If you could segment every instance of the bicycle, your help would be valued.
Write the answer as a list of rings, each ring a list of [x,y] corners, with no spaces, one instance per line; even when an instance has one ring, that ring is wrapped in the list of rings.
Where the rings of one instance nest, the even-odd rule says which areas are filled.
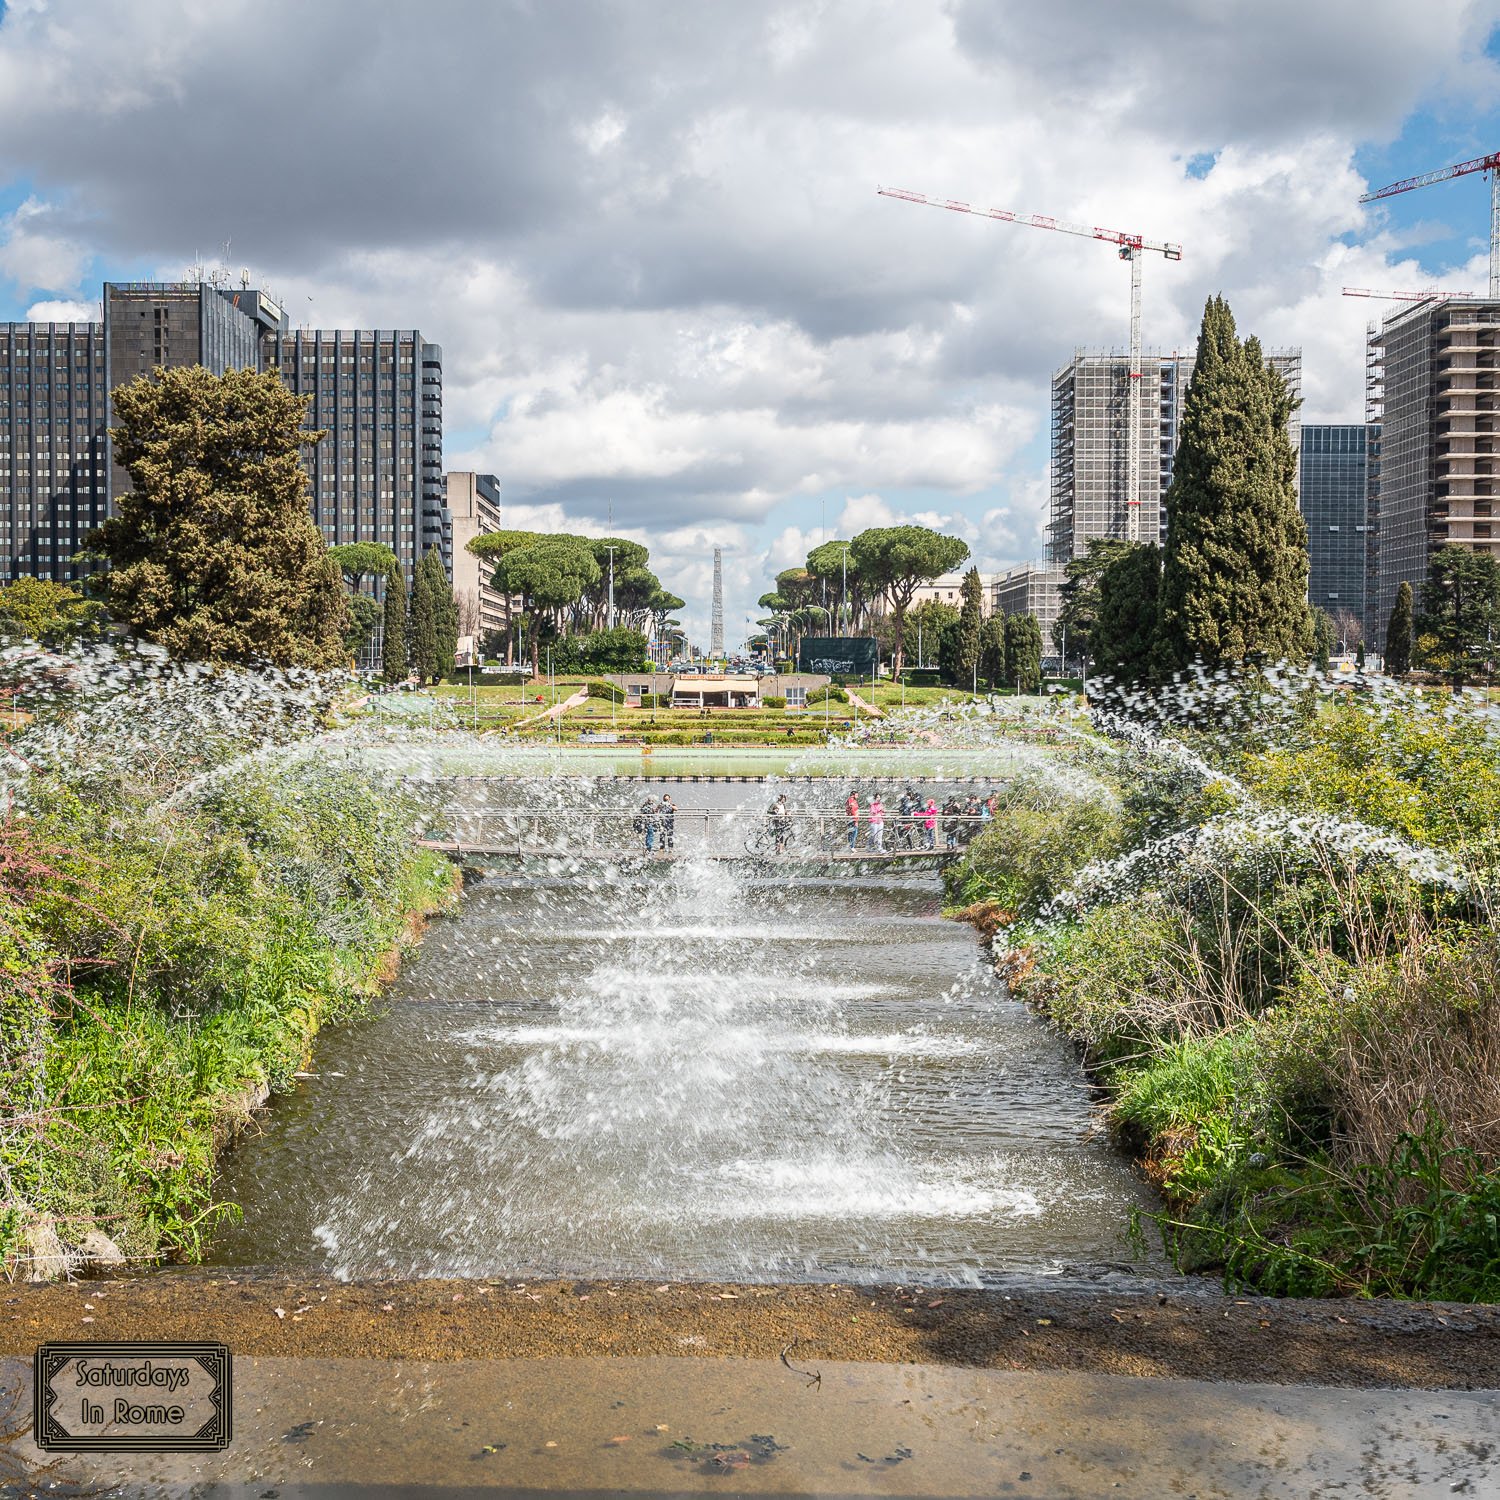
[[[744,847],[747,854],[754,858],[759,858],[785,851],[794,841],[794,830],[789,827],[779,835],[773,827],[763,826],[751,832],[744,841]],[[781,849],[776,848],[779,841]]]

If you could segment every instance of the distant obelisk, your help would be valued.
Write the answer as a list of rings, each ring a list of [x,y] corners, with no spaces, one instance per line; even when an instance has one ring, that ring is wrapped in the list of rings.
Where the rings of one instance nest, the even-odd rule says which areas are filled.
[[[715,547],[714,553],[713,587],[710,644],[710,656],[721,657],[724,653],[722,556],[722,548]]]

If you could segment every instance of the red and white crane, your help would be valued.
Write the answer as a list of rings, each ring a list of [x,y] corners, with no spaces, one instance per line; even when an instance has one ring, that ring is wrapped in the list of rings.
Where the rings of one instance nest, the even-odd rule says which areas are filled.
[[[1419,302],[1449,297],[1470,298],[1474,294],[1466,291],[1447,291],[1437,288],[1415,291],[1390,291],[1351,287],[1343,287],[1342,296],[1391,301]]]
[[[1360,197],[1359,203],[1369,203],[1422,187],[1481,171],[1490,174],[1491,197],[1489,297],[1500,300],[1500,151],[1457,164],[1401,180]]]
[[[1061,220],[1048,216],[977,207],[961,200],[940,199],[905,190],[877,188],[880,195],[952,211],[1090,238],[1117,246],[1119,258],[1131,262],[1131,295],[1129,373],[1127,412],[1126,505],[1128,540],[1138,540],[1140,503],[1141,396],[1142,364],[1141,339],[1141,262],[1144,251],[1162,254],[1166,260],[1181,260],[1183,251],[1178,244],[1151,241],[1138,234]]]

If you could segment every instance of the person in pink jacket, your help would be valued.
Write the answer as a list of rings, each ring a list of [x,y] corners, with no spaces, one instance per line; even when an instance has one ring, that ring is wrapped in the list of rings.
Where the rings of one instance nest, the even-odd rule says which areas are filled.
[[[884,835],[885,809],[880,796],[876,792],[869,805],[867,819],[869,830],[869,846],[875,853],[884,853],[883,839]]]
[[[934,798],[929,797],[919,819],[923,829],[923,838],[924,846],[929,849],[935,848],[935,833],[938,816],[937,806]]]

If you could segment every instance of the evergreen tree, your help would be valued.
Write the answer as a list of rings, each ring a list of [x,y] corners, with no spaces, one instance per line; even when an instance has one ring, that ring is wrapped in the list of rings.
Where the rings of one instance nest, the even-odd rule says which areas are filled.
[[[1500,622],[1500,563],[1488,553],[1450,544],[1436,550],[1429,561],[1429,576],[1422,586],[1422,612],[1417,624],[1418,637],[1433,636],[1436,648],[1428,653],[1431,665],[1462,675],[1476,657],[1484,654]]]
[[[981,631],[980,676],[988,685],[991,690],[1004,686],[1007,680],[1006,636],[1005,617],[997,615],[985,621]]]
[[[1308,563],[1306,526],[1296,503],[1296,456],[1286,430],[1294,405],[1282,376],[1264,359],[1257,339],[1238,340],[1232,315],[1223,297],[1213,297],[1205,308],[1193,376],[1186,395],[1173,480],[1166,497],[1167,535],[1163,554],[1156,667],[1164,676],[1200,660],[1209,667],[1251,661],[1306,660],[1313,625],[1306,602]]]
[[[382,674],[386,682],[392,684],[406,680],[408,672],[408,642],[407,591],[400,563],[393,563],[387,572],[383,616]]]
[[[1007,616],[1005,624],[1005,652],[1009,678],[1016,691],[1022,693],[1035,692],[1040,687],[1042,638],[1039,623],[1032,615],[1018,615]]]
[[[1085,553],[1070,560],[1065,567],[1065,579],[1060,589],[1060,609],[1052,630],[1053,644],[1061,652],[1065,643],[1075,659],[1083,659],[1087,673],[1093,654],[1093,635],[1100,603],[1100,582],[1106,569],[1120,552],[1132,544],[1114,538],[1096,537],[1088,540]]]
[[[956,646],[956,675],[960,686],[973,685],[977,680],[977,670],[981,647],[981,635],[983,620],[983,588],[977,568],[971,567],[964,575],[961,591],[962,600]]]
[[[1326,672],[1330,670],[1332,652],[1338,644],[1338,634],[1334,622],[1324,610],[1317,608],[1313,610],[1314,620],[1314,657],[1316,665],[1320,671]]]
[[[1393,676],[1403,675],[1410,670],[1413,639],[1413,591],[1409,582],[1403,581],[1399,587],[1387,626],[1384,658],[1386,672]]]
[[[415,570],[410,596],[408,652],[412,670],[423,683],[435,678],[437,660],[436,601],[433,596],[430,572],[425,557]]]
[[[112,398],[119,425],[111,431],[115,458],[130,476],[132,488],[117,497],[116,510],[85,542],[111,564],[101,586],[112,617],[181,658],[327,668],[343,664],[349,619],[342,578],[311,515],[301,451],[323,437],[302,427],[310,398],[294,396],[276,375],[235,369],[218,376],[197,366],[157,370],[116,387]]]
[[[1148,678],[1157,637],[1161,575],[1161,549],[1154,544],[1123,544],[1100,576],[1100,600],[1092,637],[1092,667],[1095,674],[1124,683],[1138,683]]]
[[[460,627],[458,602],[451,580],[443,566],[440,554],[432,550],[429,554],[433,564],[433,586],[435,601],[435,626],[437,657],[437,676],[441,678],[452,672],[455,666]]]

